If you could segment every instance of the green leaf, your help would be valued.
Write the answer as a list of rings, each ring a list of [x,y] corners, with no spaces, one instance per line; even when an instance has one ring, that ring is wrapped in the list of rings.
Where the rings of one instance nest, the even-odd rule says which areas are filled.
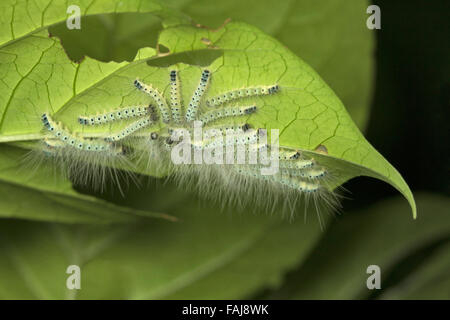
[[[278,83],[282,89],[280,94],[269,97],[254,99],[262,111],[250,117],[249,121],[255,128],[280,129],[280,145],[305,151],[333,170],[335,187],[358,175],[367,175],[390,183],[404,195],[410,203],[415,218],[416,212],[414,200],[410,190],[400,175],[365,139],[351,119],[341,102],[313,69],[274,39],[255,28],[243,23],[230,23],[220,30],[214,31],[189,25],[172,26],[161,31],[158,44],[167,47],[177,62],[183,79],[183,99],[187,102],[200,76],[200,68],[211,56],[208,52],[219,52],[220,57],[209,65],[213,75],[213,83],[208,93],[211,95],[238,87]],[[81,135],[101,137],[107,135],[104,128],[82,128],[77,121],[78,114],[93,113],[116,106],[147,102],[132,86],[132,81],[137,77],[164,91],[168,84],[168,69],[155,66],[166,57],[155,56],[156,51],[150,48],[139,51],[134,62],[106,63],[87,58],[78,64],[70,62],[57,39],[47,37],[44,29],[4,45],[0,54],[0,71],[4,76],[4,85],[0,87],[0,110],[2,115],[0,122],[0,142],[25,141],[43,138],[39,115],[49,110],[72,131]],[[328,149],[328,155],[315,154],[314,150],[321,144]],[[200,52],[194,65],[183,64],[190,61],[189,55],[193,52]],[[152,170],[147,174],[162,175],[166,173]]]
[[[169,9],[157,0],[140,1],[138,0],[123,1],[117,0],[101,0],[91,1],[75,0],[70,3],[53,1],[27,2],[11,0],[2,1],[0,18],[2,22],[3,27],[0,31],[0,47],[7,47],[14,42],[24,41],[32,35],[44,31],[50,26],[63,22],[70,16],[67,12],[69,5],[79,6],[82,16],[110,13],[133,12],[151,13],[163,19],[163,26],[172,26],[181,23],[187,23],[191,20],[177,11]]]
[[[60,222],[61,223],[88,223],[95,224],[128,223],[140,221],[144,218],[157,218],[175,221],[174,217],[164,214],[122,207],[94,197],[78,193],[73,190],[69,181],[65,180],[50,167],[42,167],[34,172],[21,164],[27,152],[21,149],[3,145],[0,149],[0,202],[0,218],[10,218]]]
[[[45,299],[75,298],[86,299],[236,299],[247,298],[263,289],[273,289],[278,287],[285,272],[304,260],[323,234],[315,218],[306,225],[301,218],[293,222],[274,216],[247,214],[221,214],[219,208],[206,204],[199,208],[197,199],[188,196],[186,201],[174,204],[169,186],[159,186],[151,192],[142,192],[131,199],[136,205],[145,204],[148,208],[153,199],[169,200],[169,211],[177,211],[180,223],[170,224],[160,221],[130,225],[100,226],[74,226],[40,222],[6,221],[0,224],[0,298]],[[72,263],[81,267],[81,290],[66,290],[66,268]]]
[[[386,289],[389,297],[390,289],[385,287],[386,279],[393,268],[413,252],[437,242],[450,237],[450,218],[448,211],[450,200],[446,197],[424,193],[418,195],[418,206],[423,213],[419,219],[405,221],[404,217],[407,213],[407,208],[399,198],[384,200],[364,210],[345,216],[330,227],[324,240],[314,251],[303,266],[286,278],[286,283],[280,291],[269,298],[312,299],[361,299],[368,298],[374,292],[366,288],[366,281],[369,276],[366,272],[368,266],[373,265],[379,266],[381,270],[381,294],[385,293]],[[436,258],[425,263],[425,268],[438,267],[439,271],[433,275],[445,276],[444,270],[449,260],[443,260],[447,255],[441,255],[437,254]],[[425,276],[424,283],[416,283],[418,289],[427,283]],[[416,268],[416,273],[424,275],[426,271]],[[423,297],[428,296],[424,293]]]
[[[234,21],[241,21],[255,26],[277,39],[305,61],[325,80],[343,102],[352,118],[360,130],[364,131],[368,123],[374,76],[374,66],[373,57],[375,41],[375,32],[367,28],[365,22],[367,18],[366,9],[369,5],[369,1],[353,0],[323,0],[319,1],[309,0],[286,1],[266,0],[232,0],[216,2],[205,0],[168,0],[169,4],[181,10],[190,16],[198,23],[213,28],[218,28],[226,19],[230,18]]]

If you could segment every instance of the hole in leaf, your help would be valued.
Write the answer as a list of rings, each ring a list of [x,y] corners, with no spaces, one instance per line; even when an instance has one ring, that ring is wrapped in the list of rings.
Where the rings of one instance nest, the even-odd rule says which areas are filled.
[[[56,25],[49,28],[49,35],[58,37],[68,56],[72,60],[76,62],[81,62],[86,55],[94,59],[106,62],[113,61],[117,62],[132,61],[140,48],[147,47],[156,47],[159,32],[162,30],[161,19],[154,15],[149,13],[122,13],[118,14],[106,14],[81,17],[81,29],[68,30],[65,22]]]
[[[204,67],[211,65],[214,61],[223,55],[223,50],[207,49],[201,49],[203,50],[189,51],[175,54],[148,60],[147,63],[149,66],[160,67],[168,67],[178,63],[182,63]]]
[[[165,46],[161,44],[160,43],[158,47],[159,49],[159,53],[163,54],[168,53],[170,53],[170,50]]]

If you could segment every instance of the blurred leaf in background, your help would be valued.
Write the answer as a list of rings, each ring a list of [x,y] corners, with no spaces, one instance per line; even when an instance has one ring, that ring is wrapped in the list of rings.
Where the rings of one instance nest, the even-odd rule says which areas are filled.
[[[424,213],[416,221],[405,219],[408,209],[399,198],[384,200],[367,208],[353,212],[336,221],[305,263],[295,272],[287,276],[284,287],[280,291],[273,294],[270,298],[309,299],[360,299],[389,297],[400,299],[420,296],[417,291],[422,287],[429,287],[427,293],[420,297],[431,299],[450,299],[450,287],[446,285],[450,279],[449,268],[449,255],[441,252],[450,245],[450,216],[448,210],[450,203],[450,198],[420,192],[417,197],[418,211]],[[369,265],[378,265],[381,270],[381,290],[369,291],[366,286],[366,280],[369,276],[366,271]],[[406,263],[406,268],[399,273],[397,268],[401,267]],[[433,285],[439,290],[433,291]]]
[[[66,267],[72,263],[81,267],[82,277],[81,289],[76,297],[87,299],[101,298],[142,299],[186,298],[193,299],[236,299],[248,297],[262,288],[276,288],[281,284],[282,274],[304,260],[323,234],[316,219],[312,219],[305,225],[302,218],[292,223],[280,217],[242,212],[238,213],[230,208],[228,212],[221,212],[220,208],[204,202],[199,206],[199,199],[188,192],[183,192],[171,186],[152,181],[153,186],[145,190],[131,190],[126,199],[128,204],[146,211],[162,210],[176,214],[180,221],[174,223],[163,221],[144,222],[101,227],[93,226],[29,222],[10,220],[2,222],[0,226],[0,247],[3,255],[0,261],[0,298],[35,298],[44,299],[75,298],[74,291],[65,289]]]
[[[369,298],[373,292],[366,289],[367,265],[379,265],[382,271],[382,290],[376,297],[410,298],[419,297],[449,299],[448,248],[450,239],[449,200],[422,193],[418,198],[420,211],[430,213],[422,218],[420,225],[409,218],[409,210],[404,200],[400,198],[385,200],[370,208],[339,219],[327,233],[322,233],[313,219],[306,224],[299,219],[293,224],[275,217],[243,214],[218,213],[218,209],[206,204],[200,208],[197,202],[189,200],[170,205],[172,195],[168,186],[155,185],[150,200],[161,198],[167,203],[166,210],[179,213],[181,221],[175,224],[164,222],[101,227],[9,220],[1,224],[0,240],[3,256],[0,262],[0,298],[65,298],[187,299],[230,299],[253,298],[326,299],[335,298],[342,299]],[[432,250],[431,258],[417,261],[413,270],[392,281],[396,266],[419,250],[426,252]],[[65,269],[70,264],[80,265],[82,272],[82,289],[75,293],[65,288]],[[127,200],[153,211],[152,201],[143,201],[142,192]],[[299,265],[300,269],[288,275],[282,285],[283,274]]]

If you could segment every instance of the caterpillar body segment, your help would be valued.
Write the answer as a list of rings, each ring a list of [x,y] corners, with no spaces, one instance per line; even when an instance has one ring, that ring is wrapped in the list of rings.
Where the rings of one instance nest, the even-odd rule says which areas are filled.
[[[210,126],[202,128],[203,135],[203,139],[208,139],[217,135],[238,135],[246,132],[251,129],[251,125],[244,123],[245,124],[233,125],[218,125]],[[172,127],[167,130],[170,135],[175,134],[175,136],[182,136],[186,132],[192,137],[194,134],[194,129],[190,127],[191,128],[176,127]]]
[[[43,143],[44,141],[45,146],[50,149],[54,149],[63,148],[65,145],[63,141],[52,138],[44,138]]]
[[[280,88],[277,84],[269,86],[253,87],[234,90],[217,95],[206,100],[207,106],[212,107],[217,107],[232,101],[245,98],[256,96],[266,95],[270,95],[279,92]]]
[[[139,90],[144,92],[151,96],[156,103],[157,106],[161,115],[162,121],[165,123],[170,123],[171,121],[171,113],[163,96],[159,91],[151,86],[144,83],[137,79],[134,82],[135,87]]]
[[[170,102],[171,108],[172,118],[175,123],[180,123],[182,120],[181,100],[180,95],[180,87],[178,75],[176,70],[172,70],[170,73]]]
[[[282,160],[296,160],[300,158],[301,157],[301,153],[299,151],[295,151],[279,150],[279,159]]]
[[[97,139],[87,139],[79,137],[73,134],[64,128],[60,124],[56,122],[47,114],[43,114],[41,118],[42,122],[49,132],[57,139],[61,141],[66,145],[80,150],[92,152],[99,152],[112,151],[113,149],[111,144]]]
[[[142,118],[132,123],[119,132],[114,133],[110,135],[105,138],[106,141],[115,142],[121,140],[130,136],[136,132],[137,131],[141,129],[151,125],[153,123],[150,118]]]
[[[327,176],[328,175],[328,171],[324,168],[319,166],[314,166],[301,170],[286,170],[286,171],[290,176],[294,176],[312,180],[315,180],[323,178]]]
[[[268,182],[279,184],[291,189],[294,189],[303,192],[308,193],[312,193],[317,192],[321,189],[321,184],[310,181],[301,179],[294,178],[284,173],[279,173],[272,175],[261,175],[260,170],[262,166],[256,165],[253,166],[243,166],[235,167],[235,171],[239,174],[267,181]]]
[[[312,159],[308,159],[298,158],[300,159],[290,160],[280,160],[279,163],[280,168],[298,170],[302,170],[307,168],[311,168],[315,165],[315,161]]]
[[[63,148],[67,146],[62,141],[55,138],[44,138],[43,141],[43,150],[46,156],[53,156],[55,155],[63,149]]]
[[[228,107],[220,109],[210,111],[206,112],[200,116],[198,120],[204,125],[217,120],[225,118],[242,116],[249,115],[257,111],[257,106],[238,106],[236,107]]]
[[[195,90],[187,109],[185,117],[186,117],[186,121],[191,122],[195,120],[196,120],[197,113],[199,106],[200,103],[203,96],[206,91],[210,76],[210,71],[205,69],[202,73],[201,77],[200,82],[196,90]]]
[[[205,139],[199,142],[192,142],[192,146],[196,149],[202,150],[207,149],[212,149],[220,147],[224,147],[234,145],[249,145],[257,143],[258,139],[258,130],[247,130],[247,131],[239,133],[239,131],[235,131],[234,133],[224,136],[220,136],[217,138]]]
[[[100,125],[119,120],[123,120],[138,117],[149,116],[155,108],[151,105],[148,106],[132,106],[118,109],[114,111],[110,112],[101,113],[93,115],[81,116],[78,117],[78,122],[82,125]]]

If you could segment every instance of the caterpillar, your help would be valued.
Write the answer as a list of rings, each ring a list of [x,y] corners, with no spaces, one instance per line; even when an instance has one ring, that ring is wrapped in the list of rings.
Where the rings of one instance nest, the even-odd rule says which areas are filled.
[[[241,98],[245,98],[254,96],[267,95],[273,94],[279,91],[279,85],[272,85],[270,86],[254,87],[242,89],[235,90],[223,93],[214,97],[210,98],[206,100],[206,104],[210,107],[216,107],[237,99]]]
[[[239,128],[237,131],[233,130],[231,135],[226,136],[224,140],[222,136],[221,138],[204,139],[197,143],[193,141],[192,146],[196,149],[208,149],[220,147],[230,145],[244,145],[253,144],[257,142],[258,136],[258,132],[255,130],[248,130],[244,132],[239,132]],[[232,131],[230,129],[228,132]],[[217,131],[220,132],[220,129]]]
[[[207,68],[201,71],[200,79],[187,106],[183,106],[179,74],[179,70],[171,69],[167,78],[169,91],[167,100],[159,89],[138,79],[133,81],[133,85],[141,92],[145,93],[151,101],[146,104],[119,108],[102,113],[87,115],[79,115],[77,123],[81,126],[101,126],[106,124],[126,122],[120,130],[91,138],[72,133],[46,113],[41,118],[43,126],[49,134],[43,141],[47,153],[68,160],[79,151],[86,155],[93,154],[101,155],[98,160],[91,161],[89,156],[85,156],[83,160],[96,164],[96,168],[104,171],[112,162],[104,159],[116,155],[126,159],[129,172],[135,170],[128,160],[146,159],[148,167],[152,161],[161,166],[167,166],[173,173],[173,177],[181,183],[188,181],[194,184],[206,194],[223,194],[223,187],[228,191],[227,200],[253,194],[258,199],[267,192],[272,192],[290,200],[299,197],[312,197],[316,200],[322,198],[324,203],[336,205],[336,197],[328,188],[329,183],[333,178],[333,172],[319,163],[314,157],[305,155],[304,151],[268,145],[266,129],[254,127],[247,122],[251,115],[259,113],[260,108],[257,104],[239,105],[239,100],[248,100],[253,97],[279,94],[283,88],[277,84],[257,86],[233,90],[216,96],[208,97],[208,90],[213,75]],[[244,153],[244,159],[251,154],[256,155],[254,159],[268,159],[277,164],[276,172],[272,174],[263,174],[262,168],[268,167],[266,163],[239,163],[239,155],[234,153],[236,148]],[[206,152],[218,159],[224,156],[227,160],[213,165],[196,163],[196,155]],[[175,150],[186,156],[180,164],[173,160]],[[195,136],[198,126],[203,129],[201,136]],[[215,107],[205,110],[204,106]],[[238,105],[228,105],[233,101]],[[83,174],[91,174],[84,170]]]
[[[277,175],[259,175],[255,167],[250,167],[242,168],[237,168],[238,172],[245,175],[249,175],[259,179],[263,179],[269,181],[306,192],[310,193],[311,192],[317,192],[320,188],[320,184],[312,182],[305,180],[300,180],[296,179],[289,175],[285,173],[281,173]]]
[[[85,151],[94,152],[112,151],[112,152],[116,151],[111,144],[98,140],[90,140],[78,137],[74,135],[67,130],[60,124],[54,121],[50,115],[44,113],[41,118],[42,122],[44,126],[48,131],[52,133],[55,138],[60,140],[64,144],[62,145]]]
[[[142,82],[138,79],[137,78],[134,82],[135,87],[139,90],[144,92],[151,96],[156,103],[158,107],[161,114],[162,119],[164,123],[169,123],[171,119],[171,116],[166,102],[164,98],[161,93],[150,85],[148,85]]]
[[[257,111],[257,106],[240,106],[236,107],[229,107],[212,111],[206,112],[197,119],[204,125],[209,123],[223,118],[239,116],[249,115]]]
[[[200,82],[192,97],[187,110],[186,113],[186,121],[190,122],[195,120],[200,101],[204,94],[209,81],[210,74],[209,70],[204,70],[202,73],[201,77]]]
[[[302,154],[298,151],[293,152],[291,151],[286,151],[280,150],[279,153],[279,159],[282,160],[294,160],[298,159],[301,155]]]
[[[104,190],[106,178],[111,176],[122,193],[119,182],[121,173],[113,168],[120,167],[129,170],[132,168],[130,161],[126,158],[127,150],[126,146],[110,142],[103,139],[82,137],[73,133],[62,124],[54,120],[52,116],[45,112],[41,117],[41,121],[45,130],[49,134],[42,140],[44,158],[37,156],[35,150],[25,158],[39,165],[43,163],[52,163],[57,165],[61,171],[76,183],[91,186],[95,189]],[[126,176],[135,181],[137,180],[130,171]]]
[[[280,162],[280,168],[292,169],[296,170],[300,170],[308,168],[312,168],[314,165],[314,160],[312,159],[303,159],[299,158],[301,159],[293,159],[285,160],[281,159]]]
[[[118,141],[127,137],[131,135],[137,131],[148,126],[152,124],[152,122],[150,118],[142,118],[138,120],[129,125],[122,130],[118,132],[112,134],[106,137],[105,140],[113,142]]]
[[[228,134],[226,133],[233,134],[240,134],[245,132],[251,129],[251,125],[247,123],[237,125],[218,125],[210,127],[204,127],[204,137],[205,139],[209,138],[218,134],[223,135]],[[192,128],[173,127],[173,128],[168,129],[169,134],[181,135],[185,131],[189,132],[192,136],[193,132]]]
[[[303,170],[290,170],[288,171],[290,176],[297,176],[305,178],[312,180],[319,179],[325,177],[328,173],[326,169],[322,167],[310,167],[310,168]]]
[[[153,110],[154,112],[154,107],[151,105],[147,106],[133,106],[129,107],[121,108],[113,112],[108,112],[96,114],[95,115],[79,116],[78,120],[81,125],[99,125],[114,121],[136,117],[140,117],[144,116],[148,114]]]
[[[181,121],[181,107],[180,88],[180,84],[178,75],[176,70],[172,70],[170,73],[170,95],[171,109],[172,117],[175,123],[180,123]]]

